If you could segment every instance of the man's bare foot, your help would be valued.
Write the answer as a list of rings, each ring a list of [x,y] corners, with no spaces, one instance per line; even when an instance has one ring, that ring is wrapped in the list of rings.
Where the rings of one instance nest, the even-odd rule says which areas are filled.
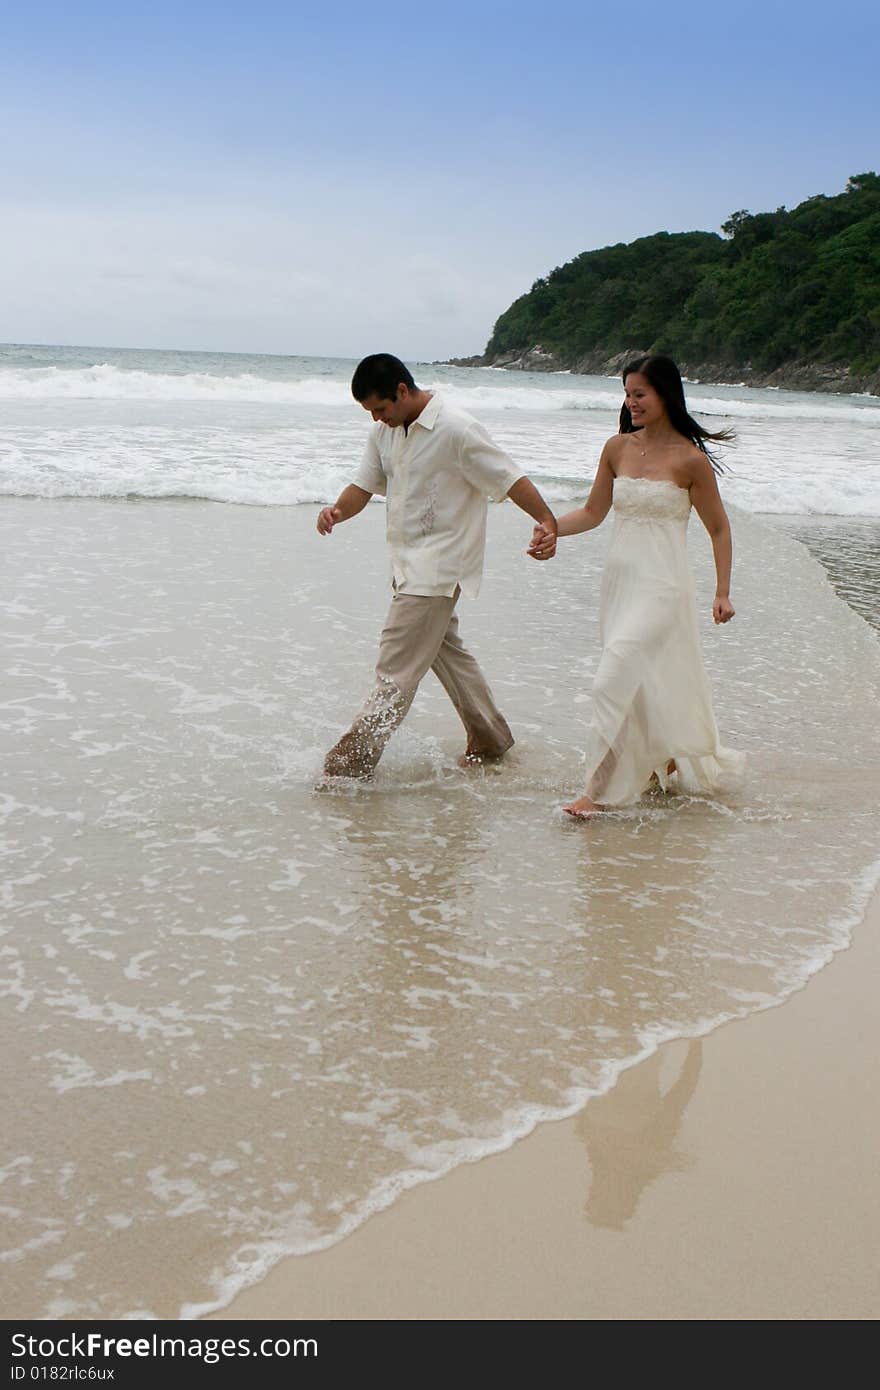
[[[468,750],[457,758],[457,766],[465,770],[482,767],[491,764],[498,764],[504,757],[506,753],[489,753],[472,750]]]
[[[325,756],[323,767],[323,778],[328,779],[346,778],[361,781],[372,780],[379,754],[370,745],[361,731],[353,729],[347,732]]]
[[[469,740],[464,753],[457,758],[457,765],[464,770],[499,764],[514,745],[512,735],[508,744],[499,750],[487,751],[477,746]]]
[[[360,781],[370,781],[374,775],[374,769],[357,765],[347,760],[327,757],[324,762],[323,771],[324,779],[332,780],[343,778]]]
[[[562,809],[574,818],[587,820],[600,813],[605,809],[602,805],[594,802],[588,797],[584,796],[566,805]]]
[[[373,772],[359,773],[349,771],[328,773],[325,769],[315,782],[312,789],[316,792],[326,792],[342,790],[345,786],[353,784],[367,784],[372,782],[374,776]]]

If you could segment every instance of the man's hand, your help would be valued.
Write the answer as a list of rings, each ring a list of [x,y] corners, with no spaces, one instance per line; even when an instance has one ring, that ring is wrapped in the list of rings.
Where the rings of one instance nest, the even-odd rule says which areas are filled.
[[[317,522],[317,529],[320,535],[327,535],[331,533],[334,525],[344,519],[342,509],[337,505],[325,507],[319,512]]]
[[[370,500],[372,494],[356,484],[349,484],[341,493],[334,504],[322,508],[318,515],[317,528],[320,535],[329,535],[337,523],[349,520],[360,513]]]
[[[535,525],[531,541],[526,553],[537,560],[546,560],[551,558],[555,555],[557,542],[556,529],[548,523],[544,522]]]
[[[507,492],[507,496],[536,522],[530,546],[526,553],[536,559],[550,559],[555,553],[558,522],[541,495],[527,476],[521,476]]]

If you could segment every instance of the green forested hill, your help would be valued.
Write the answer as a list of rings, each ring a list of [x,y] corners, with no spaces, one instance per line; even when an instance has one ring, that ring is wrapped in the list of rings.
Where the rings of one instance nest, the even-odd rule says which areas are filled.
[[[852,177],[841,195],[812,197],[790,211],[782,207],[771,213],[734,212],[722,228],[723,237],[710,232],[662,233],[580,255],[539,280],[498,319],[482,361],[497,363],[540,347],[550,365],[589,370],[597,357],[633,350],[668,352],[684,364],[711,364],[734,371],[745,368],[768,375],[787,366],[828,365],[854,377],[866,377],[880,370],[880,176],[867,173]]]

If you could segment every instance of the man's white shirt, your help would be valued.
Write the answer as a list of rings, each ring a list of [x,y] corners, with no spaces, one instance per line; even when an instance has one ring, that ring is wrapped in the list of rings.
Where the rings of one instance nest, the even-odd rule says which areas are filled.
[[[387,534],[395,586],[399,592],[421,596],[451,596],[458,585],[467,597],[476,597],[481,583],[486,534],[487,498],[500,502],[524,473],[490,437],[479,421],[434,395],[408,430],[377,423],[372,427],[354,483],[366,491],[387,497]]]

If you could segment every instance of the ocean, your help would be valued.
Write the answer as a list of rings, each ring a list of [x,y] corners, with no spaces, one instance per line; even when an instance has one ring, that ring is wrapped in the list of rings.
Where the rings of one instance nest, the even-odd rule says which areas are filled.
[[[9,346],[0,349],[4,682],[0,703],[4,1111],[9,1116],[0,1166],[8,1238],[0,1266],[4,1317],[194,1317],[222,1306],[279,1259],[331,1245],[407,1188],[508,1146],[543,1121],[574,1113],[667,1039],[700,1037],[723,1021],[780,1003],[850,942],[880,875],[875,803],[880,763],[880,400],[689,384],[691,411],[706,423],[738,430],[720,486],[734,525],[734,624],[711,626],[711,549],[696,519],[689,529],[706,655],[723,741],[749,754],[746,786],[726,800],[648,795],[639,807],[586,826],[569,823],[558,806],[580,788],[582,737],[598,649],[595,606],[607,529],[563,542],[552,565],[523,558],[531,524],[512,507],[491,507],[485,590],[460,619],[518,739],[504,765],[466,777],[454,765],[462,734],[440,687],[428,679],[369,787],[315,793],[322,756],[366,695],[388,591],[381,502],[324,540],[314,533],[315,511],[349,480],[370,422],[349,396],[350,361],[217,354]],[[417,379],[473,411],[559,508],[586,495],[602,442],[615,431],[621,393],[617,381],[414,364]]]
[[[358,462],[369,420],[353,403],[348,386],[355,362],[315,358],[102,349],[0,346],[0,486],[6,495],[49,497],[190,497],[267,506],[319,503],[336,496]],[[725,499],[752,512],[775,515],[880,518],[880,397],[824,395],[691,383],[687,399],[705,423],[733,423],[739,434],[739,448],[729,451]],[[602,443],[615,429],[622,394],[616,379],[416,364],[418,384],[443,390],[455,403],[477,414],[554,501],[580,498],[590,482]]]

